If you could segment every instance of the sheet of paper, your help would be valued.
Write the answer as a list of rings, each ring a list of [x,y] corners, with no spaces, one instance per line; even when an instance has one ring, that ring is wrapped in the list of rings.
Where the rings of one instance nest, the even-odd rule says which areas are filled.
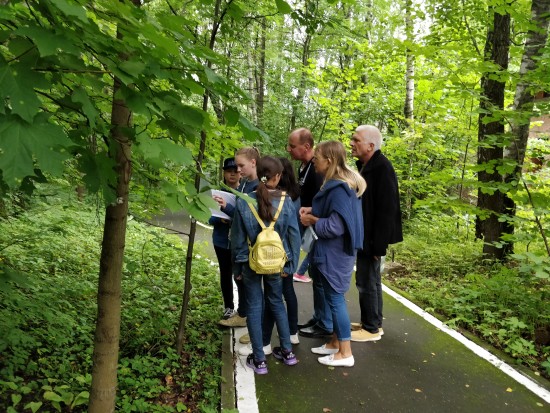
[[[212,196],[218,196],[222,198],[226,201],[227,204],[235,205],[236,201],[236,196],[233,194],[228,192],[217,190],[211,190]],[[228,220],[231,220],[231,217],[226,214],[219,209],[210,208],[212,216],[217,217]]]
[[[217,196],[222,198],[227,202],[225,203],[230,204],[234,206],[236,203],[236,196],[232,193],[224,191],[211,189],[212,196]]]

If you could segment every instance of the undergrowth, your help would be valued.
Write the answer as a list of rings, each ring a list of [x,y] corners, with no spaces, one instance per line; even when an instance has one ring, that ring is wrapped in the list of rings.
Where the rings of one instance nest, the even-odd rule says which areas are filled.
[[[404,242],[391,247],[397,261],[405,266],[405,270],[389,275],[386,279],[389,283],[403,291],[428,311],[446,317],[448,326],[469,330],[497,348],[507,353],[519,363],[526,365],[539,374],[550,379],[550,313],[549,309],[550,295],[548,274],[550,267],[548,259],[541,253],[516,254],[515,260],[504,264],[484,262],[481,255],[482,245],[463,229],[457,227],[456,222],[443,218],[424,220],[419,219],[409,222]]]
[[[100,213],[88,205],[69,200],[62,190],[58,195],[52,194],[45,200],[34,199],[31,208],[0,222],[0,373],[0,410],[8,412],[33,411],[86,411],[91,380],[92,354],[96,312],[96,301],[102,226]],[[219,388],[221,369],[221,333],[216,323],[221,301],[215,268],[202,259],[194,258],[192,278],[193,286],[187,325],[187,336],[183,355],[176,355],[174,340],[181,306],[185,255],[184,245],[178,237],[130,220],[128,224],[123,275],[123,287],[118,384],[117,412],[213,411],[218,409],[220,399]]]

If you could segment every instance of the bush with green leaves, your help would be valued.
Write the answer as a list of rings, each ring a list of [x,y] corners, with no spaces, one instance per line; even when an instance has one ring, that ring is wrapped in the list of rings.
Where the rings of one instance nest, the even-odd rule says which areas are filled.
[[[33,199],[30,209],[0,222],[0,325],[0,410],[11,412],[20,411],[85,411],[88,402],[96,312],[96,303],[102,224],[99,212],[89,205],[72,200],[68,193],[48,186],[49,197]],[[174,352],[174,340],[180,312],[186,251],[181,240],[175,235],[166,235],[161,229],[149,227],[130,219],[128,226],[124,264],[117,411],[175,411],[216,409],[219,403],[221,333],[216,324],[221,302],[216,268],[204,259],[194,258],[192,280],[193,286],[184,353],[181,357]]]

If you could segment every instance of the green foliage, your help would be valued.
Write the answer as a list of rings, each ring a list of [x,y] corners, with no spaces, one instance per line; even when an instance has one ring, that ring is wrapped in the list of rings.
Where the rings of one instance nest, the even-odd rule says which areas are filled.
[[[420,215],[407,223],[407,234],[404,242],[393,247],[397,261],[405,265],[407,272],[390,277],[389,281],[427,309],[446,317],[450,326],[469,330],[522,363],[546,374],[544,361],[550,354],[550,348],[544,343],[536,343],[535,330],[540,327],[544,329],[550,327],[550,317],[548,313],[549,287],[547,275],[550,270],[550,264],[547,259],[540,258],[540,243],[538,252],[517,254],[514,261],[504,264],[487,263],[482,260],[479,243],[473,239],[471,229],[461,227],[463,223],[439,214],[437,221],[431,216]]]
[[[0,253],[0,331],[7,332],[0,337],[0,378],[0,407],[19,411],[24,407],[33,411],[85,411],[87,406],[96,311],[97,279],[102,226],[94,208],[74,201],[68,193],[58,187],[38,187],[39,193],[49,195],[43,200],[35,199],[30,210],[6,221],[0,221],[0,244],[5,246]],[[129,224],[124,265],[117,411],[173,411],[178,399],[193,410],[219,404],[220,356],[221,334],[215,322],[218,316],[220,299],[215,268],[197,256],[193,264],[193,283],[186,343],[183,358],[174,353],[174,329],[178,322],[183,284],[185,250],[180,239],[131,220]]]
[[[92,2],[60,0],[26,2],[15,0],[4,5],[0,18],[0,179],[1,196],[9,190],[24,189],[30,192],[33,188],[28,181],[57,177],[64,172],[71,175],[69,179],[93,193],[101,192],[107,204],[113,201],[114,174],[107,137],[111,128],[110,116],[113,98],[122,101],[131,109],[133,117],[131,127],[125,131],[136,149],[133,161],[137,180],[153,185],[159,184],[164,179],[173,182],[177,181],[176,170],[189,169],[185,184],[192,181],[198,147],[196,141],[202,133],[213,134],[220,128],[215,117],[204,111],[200,105],[205,92],[221,101],[238,102],[246,98],[243,92],[232,83],[215,72],[211,67],[222,62],[221,57],[197,40],[194,30],[197,23],[186,16],[194,13],[175,14],[165,6],[145,5],[138,7],[130,2],[115,2],[100,0]],[[205,219],[208,209],[191,185],[166,185],[155,202],[179,210],[184,208],[200,219]],[[236,132],[223,138],[234,138],[234,144],[267,136],[233,107],[231,111],[232,126]],[[112,96],[114,77],[123,82],[116,96]],[[289,6],[281,0],[279,7]]]

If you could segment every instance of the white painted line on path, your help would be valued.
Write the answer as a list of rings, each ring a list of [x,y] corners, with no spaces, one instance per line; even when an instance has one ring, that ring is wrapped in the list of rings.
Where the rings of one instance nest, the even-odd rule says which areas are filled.
[[[436,318],[388,287],[382,285],[383,291],[417,314],[430,323],[455,339],[461,343],[480,357],[486,360],[506,374],[550,404],[550,392],[531,379],[521,373],[482,347],[468,339],[458,332],[452,329]]]
[[[235,355],[235,372],[236,392],[237,410],[241,413],[259,413],[259,409],[257,401],[255,383],[255,379],[253,370],[246,366],[246,356],[241,356],[237,353],[240,347],[246,347],[246,345],[239,343],[238,339],[243,335],[247,333],[247,329],[244,327],[234,329],[235,341],[234,349]]]

